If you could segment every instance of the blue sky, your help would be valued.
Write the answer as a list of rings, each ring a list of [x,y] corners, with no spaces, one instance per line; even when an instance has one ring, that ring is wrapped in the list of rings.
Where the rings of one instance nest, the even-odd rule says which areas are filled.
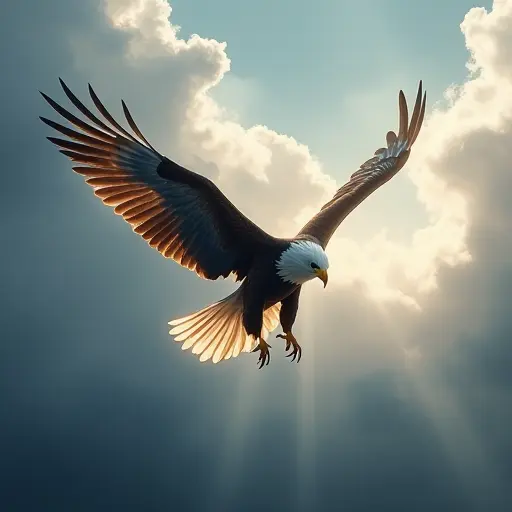
[[[349,107],[352,95],[380,90],[383,95],[394,95],[400,87],[413,94],[419,79],[428,77],[427,87],[432,99],[439,99],[448,84],[462,82],[468,73],[464,64],[468,56],[463,37],[457,27],[466,13],[476,3],[466,0],[437,0],[427,3],[398,0],[356,2],[343,0],[338,2],[320,0],[314,3],[285,0],[278,2],[266,0],[251,4],[227,0],[178,0],[173,3],[172,20],[182,28],[179,36],[186,37],[194,33],[228,42],[227,52],[232,61],[232,73],[221,84],[215,94],[226,105],[240,113],[245,124],[266,124],[280,132],[292,135],[308,145],[326,164],[335,169],[344,158],[355,163],[367,155],[367,146],[372,137],[380,141],[390,122],[395,120],[396,106],[390,97],[375,113],[375,125],[368,125],[366,117],[359,122],[356,109]],[[477,4],[489,8],[492,1],[486,0]],[[239,86],[230,83],[237,80],[243,81]],[[367,133],[366,137],[359,136],[362,129]]]
[[[277,131],[291,135],[308,146],[324,165],[326,172],[341,182],[372,154],[377,145],[383,144],[385,133],[397,125],[397,91],[402,88],[413,99],[419,79],[423,79],[429,95],[429,107],[442,99],[445,89],[451,84],[463,82],[468,73],[465,63],[468,57],[463,36],[458,27],[468,10],[477,4],[468,0],[435,0],[431,2],[413,2],[406,0],[372,0],[364,2],[319,0],[315,3],[289,0],[248,3],[229,0],[177,0],[173,5],[172,21],[181,27],[180,36],[185,38],[194,33],[227,42],[227,52],[231,60],[231,71],[212,94],[224,106],[235,112],[243,125],[264,124]],[[348,219],[344,228],[349,235],[358,240],[375,231],[374,227],[384,207],[388,218],[388,232],[398,240],[406,239],[418,224],[425,223],[424,209],[417,204],[414,187],[403,173],[390,183],[390,196],[377,196]],[[492,0],[477,3],[482,7],[491,8]],[[402,215],[405,205],[409,215]],[[401,199],[389,202],[388,197]]]

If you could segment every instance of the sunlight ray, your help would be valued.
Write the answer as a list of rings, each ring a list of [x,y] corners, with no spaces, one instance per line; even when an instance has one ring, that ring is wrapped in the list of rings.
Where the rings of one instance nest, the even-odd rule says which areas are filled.
[[[313,295],[306,289],[302,295],[302,314],[298,322],[298,328],[301,338],[309,341],[307,349],[307,357],[301,360],[299,372],[299,380],[297,398],[297,477],[297,500],[294,510],[308,512],[314,509],[317,501],[316,492],[316,460],[317,440],[315,400],[316,396],[315,377],[315,345],[318,341],[315,336],[314,321],[311,314],[315,311]]]
[[[460,485],[466,492],[472,503],[478,503],[482,510],[490,509],[491,504],[486,501],[488,496],[499,496],[501,483],[498,478],[498,473],[485,452],[482,441],[474,430],[450,389],[432,375],[431,359],[425,358],[420,346],[411,344],[407,337],[406,332],[398,327],[384,304],[375,304],[378,313],[386,327],[388,340],[402,362],[402,369],[407,377],[406,381],[413,396],[409,397],[413,402],[420,404],[431,423],[445,453],[454,470]]]
[[[234,382],[231,401],[233,405],[231,418],[227,421],[222,443],[223,447],[222,456],[219,460],[217,471],[214,477],[213,488],[217,490],[217,496],[215,502],[223,504],[222,510],[230,510],[232,500],[236,501],[235,491],[242,473],[247,444],[255,427],[255,413],[260,407],[263,395],[260,391],[261,383],[261,377],[257,371],[245,371],[243,367],[237,375],[231,374]],[[253,359],[248,356],[243,358]]]

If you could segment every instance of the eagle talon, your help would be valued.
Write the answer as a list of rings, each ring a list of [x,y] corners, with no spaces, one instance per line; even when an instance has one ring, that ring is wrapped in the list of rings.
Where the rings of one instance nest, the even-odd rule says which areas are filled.
[[[257,368],[261,369],[264,365],[268,365],[270,361],[270,353],[269,349],[272,348],[267,342],[261,338],[259,340],[259,344],[252,352],[261,351],[258,359],[259,367]]]
[[[286,343],[285,351],[292,349],[285,357],[292,357],[291,361],[297,361],[297,363],[300,361],[302,353],[302,348],[298,343],[294,335],[290,332],[287,332],[283,334],[279,334],[275,337],[285,339]]]

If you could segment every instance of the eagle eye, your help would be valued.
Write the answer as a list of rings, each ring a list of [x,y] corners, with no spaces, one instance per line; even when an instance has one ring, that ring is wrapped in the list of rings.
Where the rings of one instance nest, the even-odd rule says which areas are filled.
[[[316,263],[312,262],[311,261],[310,267],[311,265],[311,268],[316,270],[320,268],[319,267]]]

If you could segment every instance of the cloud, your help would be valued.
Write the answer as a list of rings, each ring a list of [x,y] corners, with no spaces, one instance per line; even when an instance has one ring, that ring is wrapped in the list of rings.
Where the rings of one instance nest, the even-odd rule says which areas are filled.
[[[155,60],[169,74],[174,67],[172,87],[167,99],[161,91],[157,96],[166,106],[171,102],[175,106],[166,121],[166,128],[173,136],[173,143],[164,142],[166,148],[185,164],[211,177],[240,209],[273,234],[291,236],[330,197],[338,186],[306,146],[289,137],[264,126],[245,127],[211,97],[211,91],[231,68],[224,43],[194,35],[187,40],[179,38],[179,28],[171,23],[172,7],[164,0],[104,0],[105,12],[110,23],[127,37],[124,54],[125,63],[137,70]],[[420,307],[425,293],[436,289],[438,268],[445,264],[453,266],[472,261],[466,243],[470,219],[466,197],[450,178],[457,163],[447,156],[453,146],[463,144],[461,137],[471,129],[468,119],[462,113],[471,109],[474,94],[467,91],[478,89],[482,95],[482,87],[474,87],[478,76],[460,88],[451,90],[452,96],[448,105],[437,108],[427,121],[407,167],[410,176],[417,189],[418,200],[428,212],[428,225],[416,229],[407,245],[392,239],[381,226],[376,227],[377,233],[367,241],[358,242],[338,234],[333,238],[329,249],[334,281],[340,284],[360,284],[365,292],[375,299],[397,301],[416,308]],[[467,33],[476,24],[474,12],[466,21]],[[468,46],[477,62],[479,57],[472,49],[473,39],[468,36]],[[497,116],[495,107],[486,117]],[[371,153],[381,141],[375,141],[371,147]]]
[[[328,318],[337,318],[324,330],[317,326],[318,336],[323,340],[332,332],[337,333],[345,348],[336,343],[317,347],[317,355],[327,373],[327,361],[332,361],[329,371],[334,372],[343,361],[342,371],[351,371],[347,358],[357,361],[356,368],[361,369],[365,363],[375,370],[380,362],[389,369],[396,363],[402,350],[411,375],[409,391],[424,410],[425,420],[431,425],[471,503],[463,509],[486,510],[507,510],[510,506],[506,497],[506,482],[510,475],[510,448],[509,433],[512,420],[507,410],[512,382],[510,371],[512,348],[511,340],[510,293],[512,286],[512,234],[509,223],[512,218],[510,148],[512,140],[512,65],[507,60],[511,47],[512,1],[494,1],[493,10],[477,8],[469,10],[461,26],[470,55],[468,66],[470,73],[465,83],[450,88],[442,105],[437,105],[431,116],[415,157],[423,165],[411,164],[411,177],[417,185],[422,201],[432,206],[431,215],[438,215],[464,231],[449,236],[470,258],[465,265],[452,266],[454,262],[444,256],[437,265],[435,277],[437,289],[422,299],[422,311],[415,314],[391,307],[380,308],[345,297],[334,306],[327,297],[320,305]],[[394,358],[382,345],[397,349]],[[438,222],[432,224],[432,229],[440,229]]]
[[[468,12],[461,26],[470,55],[468,66],[470,73],[465,83],[450,87],[443,102],[435,106],[411,159],[409,175],[417,187],[419,200],[426,205],[431,221],[430,225],[417,231],[409,248],[402,247],[386,238],[385,233],[367,242],[362,262],[358,245],[348,240],[335,240],[353,259],[349,262],[362,273],[369,272],[374,285],[373,293],[391,293],[387,278],[397,285],[394,298],[413,306],[419,303],[421,311],[406,311],[391,305],[366,304],[347,288],[342,294],[338,289],[336,303],[331,305],[332,297],[317,298],[326,316],[337,320],[324,329],[320,328],[319,338],[328,338],[330,332],[350,334],[350,349],[343,357],[356,357],[351,351],[361,352],[360,343],[368,344],[373,351],[382,350],[382,344],[396,348],[395,359],[402,353],[407,359],[414,355],[416,365],[427,365],[434,380],[442,374],[467,379],[473,392],[493,381],[499,388],[508,373],[511,353],[508,310],[510,301],[512,237],[510,222],[512,218],[510,148],[512,136],[512,66],[504,68],[512,43],[512,36],[507,28],[512,21],[512,1],[495,1],[491,11],[476,7]],[[333,351],[342,352],[343,348],[331,344],[321,356],[325,361]],[[340,279],[351,280],[340,267]],[[349,317],[339,312],[345,309],[350,310]],[[380,352],[371,365],[384,356]],[[456,393],[459,398],[464,394],[459,388]],[[476,404],[467,404],[471,410]]]
[[[263,126],[244,127],[229,113],[211,97],[210,92],[230,69],[230,61],[226,53],[226,44],[194,35],[187,40],[178,38],[179,29],[171,23],[172,8],[165,0],[143,0],[130,2],[114,0],[105,0],[105,11],[113,27],[122,31],[128,36],[125,59],[136,66],[145,61],[164,58],[169,68],[178,66],[181,72],[179,80],[185,84],[180,89],[179,104],[184,105],[183,111],[171,117],[170,124],[179,127],[180,141],[177,154],[185,164],[210,176],[241,210],[274,234],[289,235],[294,226],[290,221],[308,204],[319,205],[335,191],[335,183],[323,171],[306,146],[285,135],[279,134]],[[179,102],[174,94],[173,101]]]

